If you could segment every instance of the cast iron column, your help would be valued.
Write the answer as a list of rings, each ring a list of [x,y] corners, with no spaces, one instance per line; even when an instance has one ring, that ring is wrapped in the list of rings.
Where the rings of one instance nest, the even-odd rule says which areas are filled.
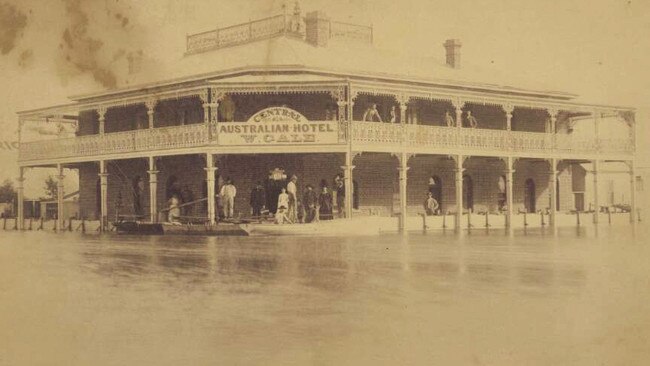
[[[103,231],[107,230],[108,226],[108,204],[107,200],[108,178],[108,174],[106,171],[106,163],[103,159],[100,162],[100,170],[99,174],[100,180],[100,230]]]
[[[454,172],[455,170],[456,206],[456,217],[454,225],[455,230],[459,232],[461,231],[461,225],[463,209],[463,161],[464,157],[461,155],[456,155],[454,158],[456,166]]]
[[[150,220],[153,224],[158,221],[158,215],[157,192],[157,176],[160,171],[156,170],[155,157],[149,157],[149,169],[147,172],[149,175],[149,192],[150,214]]]
[[[217,169],[214,165],[214,156],[210,153],[206,153],[206,168],[204,168],[206,172],[207,192],[207,198],[208,218],[210,225],[216,225],[216,210],[215,199],[216,195],[215,176],[215,172]]]
[[[64,182],[63,167],[61,164],[57,164],[58,177],[57,186],[57,229],[62,231],[63,227],[64,215]]]

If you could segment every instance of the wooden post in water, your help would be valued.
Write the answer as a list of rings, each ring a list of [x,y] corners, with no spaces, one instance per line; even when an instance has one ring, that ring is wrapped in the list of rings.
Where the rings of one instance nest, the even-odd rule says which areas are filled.
[[[38,228],[36,229],[39,230],[43,230],[44,228],[44,220],[42,216],[40,219],[40,223]]]
[[[543,211],[540,211],[541,226],[543,227],[545,226],[544,213]]]
[[[444,212],[446,213],[443,213],[443,219],[442,228],[445,229],[447,228],[446,221],[446,219],[448,212]]]
[[[643,221],[641,219],[641,213],[640,209],[637,209],[637,213],[638,221],[639,222]]]
[[[612,220],[611,211],[608,207],[607,211],[608,217],[608,224],[610,224],[611,226]]]
[[[14,225],[13,230],[18,230],[18,222],[19,220],[17,216],[14,221]]]
[[[84,233],[86,232],[85,224],[85,220],[86,219],[82,218],[81,222],[80,226],[81,224],[81,232]]]
[[[485,213],[485,226],[486,228],[490,227],[489,220],[489,213],[487,210]]]
[[[32,226],[33,218],[30,217],[28,229],[29,230],[31,231],[32,230]]]
[[[57,224],[58,220],[53,220],[53,231],[56,232],[57,232]]]
[[[471,229],[472,226],[471,221],[471,215],[472,211],[471,208],[468,208],[468,212],[467,210],[468,215],[468,219],[467,221],[468,225],[468,229]]]
[[[72,218],[70,218],[68,224],[68,231],[71,231],[69,232],[73,231],[72,226]]]
[[[524,211],[523,213],[524,217],[524,227],[528,226],[527,219],[527,212]]]
[[[577,223],[578,228],[581,224],[580,219],[580,211],[576,211]]]
[[[3,230],[6,230],[6,222],[7,218],[5,216],[3,219]]]

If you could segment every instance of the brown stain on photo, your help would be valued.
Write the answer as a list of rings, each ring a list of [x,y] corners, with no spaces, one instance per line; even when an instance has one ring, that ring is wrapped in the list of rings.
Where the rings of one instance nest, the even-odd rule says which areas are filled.
[[[18,40],[22,37],[22,33],[27,25],[27,15],[13,5],[5,2],[0,2],[0,54],[6,55],[14,49]]]

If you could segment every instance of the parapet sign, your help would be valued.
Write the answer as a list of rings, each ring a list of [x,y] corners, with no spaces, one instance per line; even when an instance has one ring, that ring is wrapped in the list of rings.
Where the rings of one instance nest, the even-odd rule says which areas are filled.
[[[310,121],[300,113],[287,107],[270,107],[257,112],[246,122],[218,122],[218,137],[220,145],[280,145],[303,144],[338,144],[338,125],[336,121]]]

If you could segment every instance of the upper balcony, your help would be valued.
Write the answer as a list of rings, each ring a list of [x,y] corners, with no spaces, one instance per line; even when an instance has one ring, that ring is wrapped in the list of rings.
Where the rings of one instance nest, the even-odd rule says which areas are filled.
[[[634,153],[632,139],[597,139],[581,138],[566,134],[558,134],[435,126],[353,121],[348,132],[346,122],[310,121],[309,123],[329,126],[330,131],[342,139],[329,139],[327,144],[321,146],[336,148],[349,142],[353,151],[429,153],[449,153],[531,156],[564,156],[568,158],[599,156],[604,158],[611,157],[630,156]],[[24,164],[75,160],[84,161],[100,157],[139,155],[146,156],[154,152],[172,151],[181,154],[189,149],[216,148],[248,147],[250,152],[261,145],[253,143],[246,145],[243,139],[240,144],[220,138],[219,129],[203,124],[184,125],[82,136],[22,143],[19,150],[19,163]],[[276,152],[290,152],[297,144],[302,146],[320,141],[293,140],[291,136],[286,142],[272,142]],[[259,139],[262,145],[270,145]]]
[[[558,111],[552,116],[545,109],[525,107],[505,108],[499,105],[474,104],[452,105],[450,101],[415,100],[399,103],[394,96],[357,95],[352,99],[354,104],[337,103],[329,92],[257,94],[233,92],[216,103],[207,103],[195,95],[180,98],[112,107],[99,114],[94,109],[79,112],[76,136],[21,143],[18,161],[25,166],[137,157],[161,154],[182,154],[212,151],[216,153],[287,152],[321,152],[366,151],[396,153],[400,152],[420,154],[451,154],[572,159],[632,159],[634,152],[633,126],[617,113],[598,113],[597,118],[582,111]],[[271,106],[287,113],[280,119],[269,115],[265,122],[255,119]],[[299,123],[290,121],[289,115],[296,113]],[[289,124],[280,128],[272,127],[279,123]]]

